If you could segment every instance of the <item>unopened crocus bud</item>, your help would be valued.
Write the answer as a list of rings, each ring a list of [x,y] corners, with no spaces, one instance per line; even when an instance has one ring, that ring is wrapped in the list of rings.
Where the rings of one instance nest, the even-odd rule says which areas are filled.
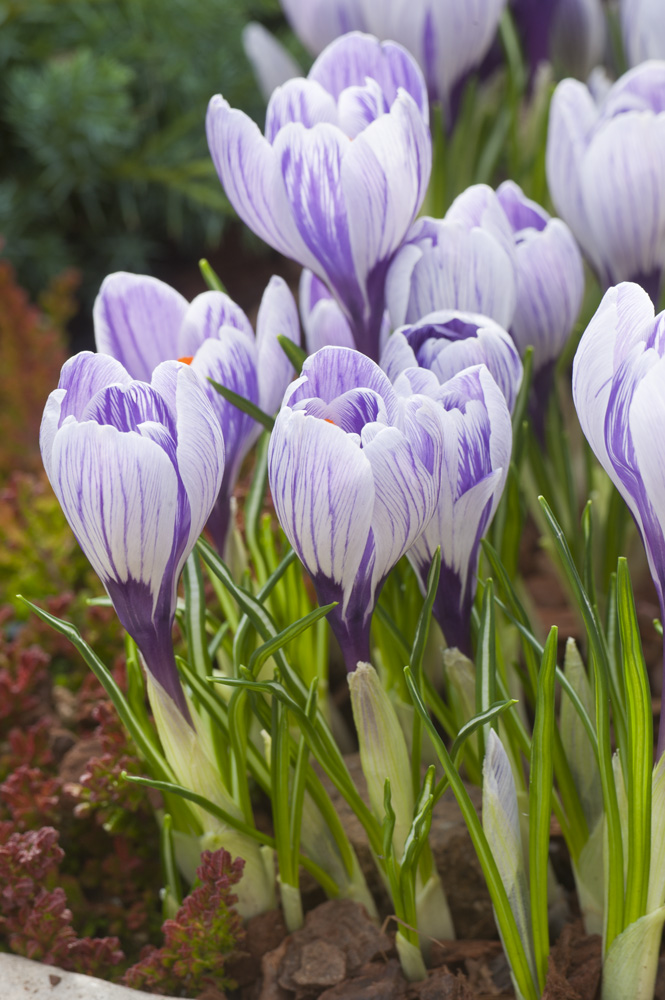
[[[411,827],[415,805],[409,755],[404,735],[394,706],[375,670],[369,663],[359,663],[355,672],[348,677],[353,714],[359,745],[361,765],[367,784],[371,808],[378,820],[382,823],[385,813],[384,800],[386,780],[390,782],[391,805],[395,815],[395,825],[393,835],[393,847],[398,863],[401,859],[407,836]],[[419,929],[426,936],[447,939],[454,937],[453,925],[444,891],[435,869],[431,869],[424,884],[419,870],[416,880],[416,907]],[[426,940],[420,943],[426,952],[428,944]]]
[[[240,821],[245,821],[242,811],[224,787],[218,770],[212,762],[204,728],[198,731],[186,722],[162,687],[148,673],[147,678],[147,690],[157,729],[165,756],[179,784],[203,796]],[[273,908],[275,904],[274,874],[268,874],[262,849],[257,842],[209,813],[202,806],[194,805],[204,832],[199,849],[213,849],[222,847],[234,857],[242,857],[245,861],[243,878],[237,889],[239,911],[245,919]],[[195,851],[190,855],[183,850],[183,858],[198,863]],[[188,879],[192,874],[186,860],[182,871]],[[178,856],[178,843],[176,839],[176,856]]]
[[[625,74],[597,100],[584,84],[568,79],[559,84],[552,98],[546,160],[549,189],[557,211],[571,229],[604,288],[625,280],[638,282],[657,303],[665,257],[665,62],[652,61],[641,65]]]
[[[483,768],[482,824],[511,907],[534,980],[536,981],[531,932],[531,920],[528,888],[522,840],[516,787],[509,759],[499,737],[494,730],[490,729]]]
[[[393,839],[395,853],[399,860],[413,818],[414,800],[408,750],[396,711],[375,670],[369,663],[359,663],[355,671],[348,678],[354,720],[358,739],[362,769],[366,780],[372,810],[379,821],[383,822],[385,782],[390,781],[392,807],[396,817]]]

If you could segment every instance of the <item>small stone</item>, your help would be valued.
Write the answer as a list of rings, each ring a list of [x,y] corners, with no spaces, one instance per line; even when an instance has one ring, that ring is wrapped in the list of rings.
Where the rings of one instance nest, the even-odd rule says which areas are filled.
[[[304,945],[301,952],[301,961],[300,968],[294,972],[292,978],[299,986],[312,986],[327,987],[335,985],[345,978],[346,972],[346,959],[344,953],[337,947],[324,941],[319,940]]]
[[[62,977],[54,974],[49,974],[49,981],[52,987],[55,987],[62,981]]]

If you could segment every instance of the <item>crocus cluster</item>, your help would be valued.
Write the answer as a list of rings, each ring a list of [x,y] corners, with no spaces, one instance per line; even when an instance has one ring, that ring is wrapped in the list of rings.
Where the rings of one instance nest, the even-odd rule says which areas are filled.
[[[566,79],[557,87],[552,100],[547,148],[547,174],[550,191],[557,210],[570,227],[604,288],[624,280],[638,281],[657,302],[665,258],[665,62],[652,61],[641,65],[622,76],[598,101],[584,84]]]
[[[420,69],[406,50],[392,43],[381,44],[370,36],[354,33],[329,46],[314,64],[307,78],[289,81],[273,93],[267,108],[265,134],[242,112],[232,109],[220,95],[210,101],[206,127],[211,153],[226,194],[240,217],[268,244],[315,272],[327,285],[346,315],[357,349],[378,360],[380,331],[383,318],[385,274],[392,258],[422,204],[430,174],[431,162],[427,93]]]
[[[479,542],[491,519],[503,489],[512,443],[510,416],[503,394],[483,365],[469,368],[442,386],[434,374],[418,367],[405,370],[394,385],[369,358],[349,349],[328,347],[306,360],[301,377],[289,387],[272,435],[269,453],[269,481],[277,515],[286,534],[314,582],[320,603],[339,602],[328,618],[342,648],[348,671],[369,658],[369,633],[372,613],[385,578],[399,559],[408,552],[424,585],[435,550],[441,546],[443,579],[435,611],[449,643],[470,651],[470,617]]]
[[[522,356],[530,344],[534,350],[534,419],[541,428],[554,364],[568,339],[581,305],[584,287],[582,259],[577,244],[566,224],[551,217],[541,206],[526,197],[516,183],[507,180],[495,192],[486,185],[472,186],[457,198],[442,221],[424,217],[415,222],[392,262],[387,279],[387,301],[392,328],[426,322],[423,318],[442,309],[467,311],[489,317],[509,333]],[[491,362],[483,359],[495,375]]]

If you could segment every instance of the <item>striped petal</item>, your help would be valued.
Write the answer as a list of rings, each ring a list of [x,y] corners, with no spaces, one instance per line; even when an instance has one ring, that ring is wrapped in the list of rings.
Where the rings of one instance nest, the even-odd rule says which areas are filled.
[[[189,357],[194,355],[206,339],[218,337],[220,329],[224,327],[233,327],[245,333],[249,339],[254,340],[254,333],[251,325],[244,312],[227,294],[217,291],[207,291],[195,297],[189,305],[182,321],[178,339],[178,357]],[[165,355],[161,360],[166,360]]]
[[[100,353],[109,354],[120,361],[132,378],[149,382],[153,370],[163,359],[178,357],[178,340],[181,323],[187,310],[187,301],[169,285],[153,277],[122,272],[118,272],[105,277],[93,308],[96,346]]]
[[[279,414],[270,440],[268,464],[271,493],[280,524],[313,579],[325,577],[338,587],[347,600],[353,588],[371,527],[375,493],[371,465],[356,442],[338,427],[285,406]]]
[[[264,291],[258,313],[256,338],[259,405],[265,412],[272,414],[278,409],[288,385],[294,375],[293,368],[277,338],[280,334],[298,346],[300,342],[300,328],[296,303],[286,282],[278,276],[273,276]]]

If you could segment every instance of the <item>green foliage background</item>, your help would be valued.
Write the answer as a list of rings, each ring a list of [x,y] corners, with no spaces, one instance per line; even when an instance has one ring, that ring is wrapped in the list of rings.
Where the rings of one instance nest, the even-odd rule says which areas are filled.
[[[164,254],[167,241],[177,241],[182,253],[197,253],[216,243],[231,212],[208,153],[204,125],[207,102],[217,92],[262,122],[264,108],[241,44],[241,28],[253,18],[279,30],[284,23],[276,0],[5,0],[0,5],[0,236],[23,284],[34,293],[67,266],[83,267],[88,295],[112,269],[147,270],[150,262]]]

